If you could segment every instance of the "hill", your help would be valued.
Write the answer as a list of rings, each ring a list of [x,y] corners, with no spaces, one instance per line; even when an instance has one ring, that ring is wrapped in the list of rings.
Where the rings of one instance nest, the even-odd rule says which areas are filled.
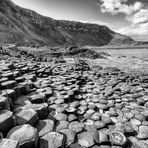
[[[112,31],[108,27],[95,24],[91,24],[71,21],[58,20],[52,19],[53,18],[43,16],[31,10],[25,9],[14,4],[12,1],[8,0],[0,0],[0,43],[16,43],[25,45],[36,44],[48,45],[52,46],[65,45],[82,45],[99,46],[111,44],[116,44],[120,45],[125,44],[131,44],[135,43],[135,41],[129,37],[120,34]]]

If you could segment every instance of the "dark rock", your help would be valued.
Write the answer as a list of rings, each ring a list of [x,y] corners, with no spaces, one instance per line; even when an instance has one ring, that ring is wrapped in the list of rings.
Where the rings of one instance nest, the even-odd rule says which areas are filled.
[[[3,110],[4,111],[0,111],[0,131],[5,133],[8,132],[12,127],[13,129],[14,124],[13,113],[11,111]]]
[[[30,97],[30,101],[33,103],[41,103],[45,102],[45,98],[41,95],[39,94],[35,94]]]
[[[36,125],[38,121],[38,117],[36,112],[34,110],[30,109],[28,110],[23,110],[15,114],[15,121],[17,125],[28,124],[32,125],[30,126],[35,126]]]

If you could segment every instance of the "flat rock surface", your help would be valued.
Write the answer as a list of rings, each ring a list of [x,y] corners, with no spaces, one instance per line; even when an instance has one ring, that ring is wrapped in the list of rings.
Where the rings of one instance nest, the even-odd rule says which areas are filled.
[[[47,134],[42,137],[41,138],[40,147],[43,148],[60,148],[58,147],[64,148],[64,135],[61,134],[56,132],[51,132]]]
[[[0,142],[0,148],[19,148],[19,144],[18,140],[6,139],[2,139]]]

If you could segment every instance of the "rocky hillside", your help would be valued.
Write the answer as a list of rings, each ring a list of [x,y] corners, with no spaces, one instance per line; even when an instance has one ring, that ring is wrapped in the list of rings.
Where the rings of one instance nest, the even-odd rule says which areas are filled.
[[[9,0],[0,0],[0,43],[16,43],[31,44],[31,43],[55,46],[60,45],[98,45],[96,46],[111,44],[130,44],[135,42],[134,40],[126,36],[121,35],[116,33],[112,31],[107,27],[94,24],[88,24],[77,22],[67,21],[63,21],[55,20],[51,18],[43,16],[33,11],[19,7]]]

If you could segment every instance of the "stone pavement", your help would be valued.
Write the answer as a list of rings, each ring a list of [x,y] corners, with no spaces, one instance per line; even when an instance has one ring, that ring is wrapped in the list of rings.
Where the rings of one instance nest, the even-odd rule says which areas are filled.
[[[142,148],[148,148],[148,75],[135,75],[124,73],[119,69],[112,67],[108,67],[104,69],[100,66],[90,66],[86,60],[78,60],[72,59],[72,62],[60,60],[54,64],[53,61],[44,63],[35,61],[16,58],[15,61],[7,55],[1,57],[0,70],[0,136],[0,148],[72,148]]]

